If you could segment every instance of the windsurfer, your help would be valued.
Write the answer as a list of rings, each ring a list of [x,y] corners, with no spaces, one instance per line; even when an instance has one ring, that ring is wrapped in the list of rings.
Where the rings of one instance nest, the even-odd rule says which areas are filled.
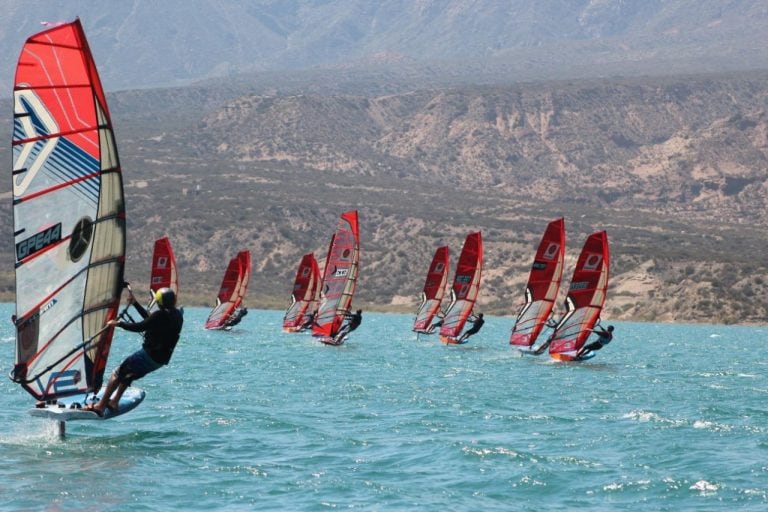
[[[305,319],[304,323],[300,327],[300,331],[311,329],[315,322],[317,314],[317,310],[313,312],[309,312],[305,315]]]
[[[429,327],[425,332],[427,334],[432,334],[435,330],[441,328],[444,322],[444,316],[446,316],[442,313],[438,313],[438,320],[431,324]]]
[[[443,322],[445,322],[445,314],[441,311],[437,313],[437,318],[427,329],[423,334],[431,334],[436,331],[434,329],[439,329],[443,326]]]
[[[476,316],[473,315],[467,320],[474,325],[465,331],[457,341],[458,344],[466,343],[468,338],[473,335],[477,333],[481,329],[484,324],[483,314],[481,312]]]
[[[362,321],[362,310],[358,309],[355,313],[349,313],[345,314],[345,318],[347,319],[347,323],[341,328],[335,337],[335,340],[343,340],[343,338],[356,329],[361,325]]]
[[[611,324],[605,329],[598,327],[597,329],[593,329],[592,332],[598,334],[598,339],[590,344],[586,345],[577,353],[576,358],[581,357],[591,351],[595,351],[599,350],[612,341],[614,328]]]
[[[247,308],[243,307],[244,308],[238,308],[235,312],[231,319],[227,323],[226,321],[226,326],[229,327],[235,326],[241,322],[243,317],[248,314]]]
[[[111,375],[104,394],[97,403],[87,406],[84,410],[91,410],[102,416],[106,407],[116,411],[121,396],[132,382],[161,367],[168,364],[179,338],[183,322],[183,312],[176,308],[176,294],[169,288],[161,288],[155,292],[155,299],[159,308],[150,314],[138,303],[130,290],[128,300],[142,316],[143,320],[137,323],[112,320],[107,323],[132,332],[144,332],[142,348],[126,358],[118,368]]]

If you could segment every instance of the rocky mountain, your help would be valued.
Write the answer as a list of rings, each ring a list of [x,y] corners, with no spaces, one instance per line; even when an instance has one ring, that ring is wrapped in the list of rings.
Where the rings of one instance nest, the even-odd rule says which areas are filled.
[[[0,0],[0,88],[9,89],[18,52],[26,36],[43,28],[41,22],[53,23],[81,16],[107,90],[181,85],[212,78],[233,77],[246,73],[294,72],[309,69],[384,70],[400,79],[418,78],[440,84],[509,82],[525,80],[623,75],[628,76],[768,68],[768,56],[764,48],[764,36],[768,31],[768,7],[763,0],[649,0],[629,2],[622,0],[380,0],[291,0],[185,0],[100,2],[89,0],[31,2],[24,0]]]
[[[389,176],[475,188],[493,187],[516,197],[534,197],[551,202],[576,202],[671,211],[683,207],[690,212],[717,212],[719,218],[734,221],[747,218],[765,222],[768,116],[768,73],[757,73],[736,78],[717,76],[615,81],[562,82],[499,88],[471,88],[423,91],[374,97],[352,96],[245,96],[204,117],[189,140],[196,151],[242,162],[289,162],[303,167],[366,176]]]
[[[766,270],[766,180],[768,165],[767,73],[529,83],[503,87],[475,86],[350,95],[299,87],[289,94],[277,94],[260,85],[131,91],[110,95],[126,183],[129,237],[128,275],[135,284],[147,279],[149,251],[154,238],[169,234],[177,252],[185,304],[210,303],[228,259],[240,248],[252,249],[254,268],[249,305],[284,308],[299,257],[312,249],[321,259],[341,211],[360,209],[362,240],[361,279],[357,303],[366,309],[412,311],[434,247],[449,243],[455,260],[467,231],[483,230],[486,262],[479,307],[486,312],[512,315],[521,299],[534,248],[547,221],[562,215],[566,220],[569,276],[582,242],[591,231],[607,229],[612,250],[612,276],[606,318],[675,321],[762,322],[768,314]],[[12,271],[9,265],[0,275],[0,299],[12,294]],[[10,239],[0,239],[0,257],[12,262]],[[10,105],[0,108],[0,126],[10,126]],[[0,222],[10,226],[8,200],[0,208]],[[9,198],[8,183],[0,182],[0,195]],[[7,147],[0,147],[0,159],[10,160]]]

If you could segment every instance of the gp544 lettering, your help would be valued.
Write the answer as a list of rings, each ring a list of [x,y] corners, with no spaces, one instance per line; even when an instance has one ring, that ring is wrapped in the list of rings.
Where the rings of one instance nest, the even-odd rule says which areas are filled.
[[[49,246],[58,242],[61,240],[61,223],[58,223],[16,244],[16,260],[20,261],[34,253],[38,252]]]

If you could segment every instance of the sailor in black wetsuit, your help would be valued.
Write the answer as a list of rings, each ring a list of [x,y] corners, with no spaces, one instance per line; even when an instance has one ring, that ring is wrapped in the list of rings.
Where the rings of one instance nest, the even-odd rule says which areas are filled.
[[[244,308],[238,308],[235,312],[230,320],[225,323],[225,326],[230,328],[240,323],[243,317],[248,314],[247,308],[243,307]]]
[[[591,351],[595,351],[599,350],[612,341],[614,328],[611,324],[606,329],[600,328],[591,330],[599,336],[597,340],[585,346],[577,353],[576,358],[581,357]]]
[[[444,323],[444,314],[440,313],[436,316],[438,316],[438,320],[432,323],[425,332],[427,334],[431,334],[437,329],[441,328]]]
[[[462,334],[460,338],[457,341],[458,344],[466,343],[467,339],[471,336],[477,333],[482,327],[484,324],[483,315],[484,314],[480,313],[476,316],[472,316],[468,321],[473,324],[472,327]]]
[[[315,323],[317,314],[317,311],[305,314],[305,319],[304,323],[300,326],[299,331],[302,331],[311,329]]]
[[[361,325],[362,319],[362,310],[358,309],[355,313],[348,313],[346,317],[348,321],[339,331],[334,339],[340,341],[347,335],[356,329]]]
[[[121,396],[132,382],[161,367],[168,364],[179,338],[183,323],[183,312],[175,307],[176,295],[170,288],[162,288],[155,292],[155,299],[159,308],[150,314],[135,299],[129,289],[129,304],[133,304],[144,320],[135,323],[112,320],[108,323],[132,332],[144,332],[144,341],[140,349],[126,358],[112,374],[107,385],[106,390],[100,401],[85,408],[102,416],[105,408],[116,410]]]

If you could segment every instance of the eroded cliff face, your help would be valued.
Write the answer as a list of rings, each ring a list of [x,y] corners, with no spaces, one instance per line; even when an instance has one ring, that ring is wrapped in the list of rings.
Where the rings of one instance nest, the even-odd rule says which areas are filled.
[[[318,170],[364,175],[410,176],[470,187],[504,187],[511,195],[553,201],[584,201],[623,206],[708,212],[735,221],[745,217],[765,220],[765,172],[768,167],[768,78],[756,76],[748,80],[703,78],[625,83],[562,83],[501,88],[419,92],[383,97],[245,97],[205,119],[202,124],[212,149],[220,155],[244,161],[294,162]]]

